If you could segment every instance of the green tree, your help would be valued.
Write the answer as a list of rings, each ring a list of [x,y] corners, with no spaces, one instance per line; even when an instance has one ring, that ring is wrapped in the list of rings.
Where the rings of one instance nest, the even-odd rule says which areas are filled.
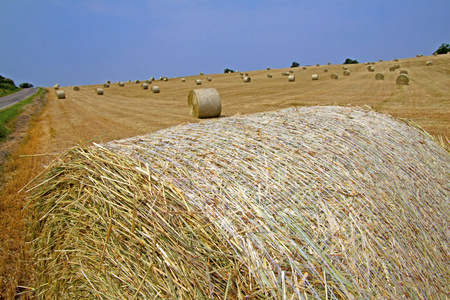
[[[448,54],[446,53],[450,52],[450,45],[448,44],[443,43],[436,51],[435,53],[440,54]]]
[[[301,65],[297,62],[295,61],[293,62],[292,63],[291,68],[294,67],[298,67]]]
[[[6,78],[0,75],[0,88],[8,90],[13,90],[17,89],[17,86],[15,85],[14,81],[8,78]]]
[[[33,84],[27,83],[23,83],[19,84],[19,87],[22,88],[32,88],[33,86]]]
[[[354,59],[347,58],[344,63],[345,64],[357,64],[360,63],[356,60],[352,60]]]
[[[235,73],[235,71],[231,69],[227,68],[224,70],[224,73],[230,73],[228,72]]]

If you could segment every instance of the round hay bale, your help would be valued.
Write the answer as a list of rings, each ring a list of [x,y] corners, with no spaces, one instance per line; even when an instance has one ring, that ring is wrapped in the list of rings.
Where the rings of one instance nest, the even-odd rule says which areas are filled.
[[[368,68],[367,68],[369,72],[373,72],[376,70],[372,67],[374,66],[368,66]]]
[[[156,79],[153,77],[151,77],[150,80],[153,81]]]
[[[138,84],[141,82],[138,80],[136,80],[135,83]]]
[[[147,84],[151,84],[152,82],[152,81],[148,79],[147,81],[146,79],[146,82]]]
[[[402,70],[401,69],[400,74],[404,74],[408,75],[408,71],[406,70]]]
[[[164,82],[167,82],[168,80],[167,76],[166,78],[165,76],[163,79]]]
[[[338,79],[338,74],[336,73],[332,73],[334,74],[331,74],[330,78],[333,79]]]
[[[344,76],[350,76],[350,71],[349,70],[345,70],[343,73]]]
[[[347,66],[343,66],[344,71],[345,70],[348,70],[348,67]]]
[[[378,61],[383,62],[383,60],[381,59]]]
[[[57,98],[60,99],[65,99],[65,91],[63,90],[59,90],[57,91],[56,92]]]
[[[119,80],[118,85],[118,86],[123,87],[124,87],[124,82],[120,82]]]
[[[317,67],[321,65],[320,64],[316,64]]]
[[[318,80],[319,78],[318,74],[313,74],[312,76],[312,80]]]
[[[328,61],[328,65],[331,65],[330,61],[329,63]]]
[[[271,74],[267,74],[268,79],[269,78],[272,78],[274,76]]]
[[[437,56],[439,55],[435,52],[434,54],[433,52],[433,56]]]
[[[245,73],[244,76],[248,77],[250,75],[247,73]]]
[[[148,89],[148,83],[142,83],[141,85],[142,89]]]
[[[55,84],[54,87],[55,90],[58,90],[59,88],[59,84]]]
[[[211,77],[207,77],[207,81],[212,81],[212,78]]]
[[[200,72],[200,75],[203,75],[203,72]]]
[[[155,93],[160,93],[160,89],[159,86],[153,86],[151,89],[152,92]]]
[[[398,62],[400,60],[396,58],[396,59],[393,60],[396,62]]]
[[[380,72],[376,74],[375,77],[376,80],[384,80],[384,74]]]
[[[450,236],[447,231],[450,221],[450,156],[434,141],[420,130],[388,115],[351,107],[291,107],[281,111],[236,116],[174,127],[147,135],[83,148],[73,148],[59,156],[33,186],[29,197],[30,221],[30,247],[35,265],[35,293],[44,299],[295,299],[398,299],[409,294],[418,299],[445,299],[448,294]]]
[[[400,65],[398,64],[394,66],[397,70],[398,69],[400,68]]]
[[[289,73],[294,73],[294,70],[290,70]]]
[[[270,70],[270,67],[269,67],[265,70]]]
[[[396,84],[399,85],[408,85],[410,80],[408,75],[406,74],[401,74],[397,77],[396,82]]]
[[[208,88],[206,89],[195,89],[190,91],[188,97],[188,104],[190,112],[190,115],[196,118],[215,118],[220,116],[221,112],[221,100],[219,94],[217,90],[213,88]]]
[[[306,70],[307,69],[305,65],[303,68],[303,70]]]
[[[295,80],[295,75],[289,75],[288,80],[290,82],[294,82]]]
[[[185,78],[181,78],[182,83],[183,82],[186,82],[186,79]]]
[[[328,69],[326,68],[325,67],[324,72],[328,72]]]
[[[108,84],[111,84],[111,81],[109,80],[105,82]]]
[[[427,61],[426,64],[428,66],[430,66],[434,64],[432,61]]]
[[[128,80],[129,83],[131,83],[131,80]]]
[[[74,86],[73,89],[74,91],[78,91],[81,89],[77,86]]]
[[[196,80],[195,81],[196,85],[201,85],[202,83],[203,82],[199,79],[198,79]]]
[[[106,83],[104,84],[103,85],[104,88],[108,88],[111,86],[107,83]]]
[[[163,79],[163,77],[160,77],[159,80],[162,81]]]
[[[290,72],[284,72],[283,71],[282,76],[289,76],[290,74]]]
[[[251,82],[251,78],[249,77],[244,77],[243,80],[245,82],[249,82],[247,83]]]
[[[95,90],[97,95],[103,95],[104,93],[102,88],[96,88]]]
[[[393,70],[394,72],[396,68],[393,66],[392,68],[391,66],[389,70],[392,72]]]

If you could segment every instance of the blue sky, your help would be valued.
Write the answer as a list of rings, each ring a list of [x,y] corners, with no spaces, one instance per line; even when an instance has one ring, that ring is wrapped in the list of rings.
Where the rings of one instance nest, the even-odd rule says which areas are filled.
[[[38,86],[99,84],[109,80],[113,82],[164,76],[173,77],[194,75],[200,73],[222,73],[225,68],[246,71],[289,67],[293,61],[306,65],[343,63],[346,58],[356,59],[360,62],[412,57],[417,54],[430,55],[443,43],[450,43],[450,0],[379,0],[375,1],[355,0],[225,0],[139,0],[135,1],[111,0],[0,0],[0,75],[11,78],[17,83],[28,82]]]

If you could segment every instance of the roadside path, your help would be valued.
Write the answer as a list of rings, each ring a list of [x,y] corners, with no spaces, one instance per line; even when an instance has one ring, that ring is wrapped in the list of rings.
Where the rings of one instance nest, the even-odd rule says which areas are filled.
[[[28,97],[34,94],[38,91],[37,87],[33,88],[29,88],[23,89],[20,91],[16,93],[2,97],[0,97],[0,110],[12,105],[23,100]]]

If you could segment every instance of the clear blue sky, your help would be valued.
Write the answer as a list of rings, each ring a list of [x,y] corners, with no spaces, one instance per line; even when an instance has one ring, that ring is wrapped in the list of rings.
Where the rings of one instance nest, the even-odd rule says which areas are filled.
[[[300,65],[331,64],[343,63],[346,58],[356,59],[360,62],[412,57],[418,54],[430,55],[443,43],[450,43],[450,0],[444,0],[306,0],[140,0],[134,1],[112,0],[0,0],[0,75],[13,79],[17,83],[28,82],[38,86],[99,84],[109,80],[113,82],[164,76],[173,77],[194,75],[200,73],[222,73],[225,68],[245,71],[289,67],[293,61],[298,61]]]

